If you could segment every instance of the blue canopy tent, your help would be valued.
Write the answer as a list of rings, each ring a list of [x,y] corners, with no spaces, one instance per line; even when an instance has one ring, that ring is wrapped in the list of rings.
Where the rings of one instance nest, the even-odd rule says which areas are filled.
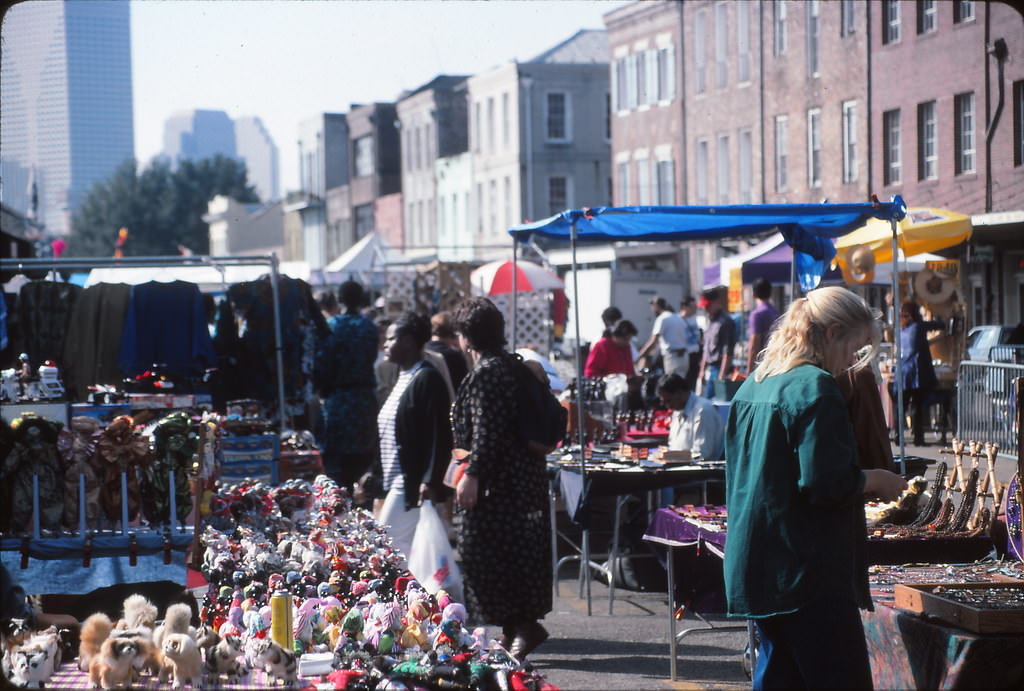
[[[805,291],[816,286],[836,252],[831,240],[863,226],[871,217],[889,221],[893,232],[894,257],[898,222],[906,215],[906,204],[897,196],[890,202],[878,202],[842,204],[810,204],[707,206],[637,206],[570,209],[544,220],[515,226],[508,230],[513,239],[513,263],[517,259],[519,243],[541,238],[569,243],[572,251],[571,272],[577,272],[576,250],[579,243],[625,241],[693,241],[740,237],[777,231],[781,232],[794,253],[793,269]],[[579,464],[586,484],[586,463],[583,451],[585,445],[581,386],[576,386],[576,402]],[[576,341],[580,343],[579,296],[574,294],[573,304],[576,328]],[[577,382],[582,380],[582,363],[580,353],[576,347]],[[902,411],[902,384],[897,375],[898,409]],[[584,539],[584,564],[589,563],[588,540]],[[514,341],[517,327],[517,318],[514,299],[513,320]],[[903,456],[903,434],[900,425],[900,451]],[[587,584],[588,615],[590,603],[589,578]],[[900,357],[897,338],[897,364]],[[893,294],[897,297],[894,277]]]

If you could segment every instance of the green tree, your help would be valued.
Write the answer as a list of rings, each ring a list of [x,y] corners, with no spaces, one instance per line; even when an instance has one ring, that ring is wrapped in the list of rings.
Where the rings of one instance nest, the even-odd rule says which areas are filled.
[[[113,256],[119,228],[127,228],[128,235],[123,247],[123,256],[158,256],[179,254],[178,245],[184,245],[197,254],[205,254],[209,252],[208,226],[202,219],[210,199],[218,194],[230,196],[244,203],[258,202],[259,198],[248,181],[244,162],[218,155],[201,161],[182,161],[174,172],[166,161],[157,160],[138,173],[134,160],[126,160],[110,178],[95,185],[88,193],[73,218],[68,254],[72,256]]]

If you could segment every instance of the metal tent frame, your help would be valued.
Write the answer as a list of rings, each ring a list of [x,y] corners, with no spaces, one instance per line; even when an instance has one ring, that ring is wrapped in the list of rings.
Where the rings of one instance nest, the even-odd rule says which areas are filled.
[[[278,413],[280,427],[282,431],[288,428],[284,379],[279,286],[279,261],[275,253],[267,255],[246,256],[161,256],[110,258],[83,257],[79,258],[55,258],[5,259],[2,266],[6,270],[21,273],[42,270],[58,271],[62,270],[129,267],[138,268],[170,268],[184,266],[207,266],[215,268],[223,274],[226,266],[267,266],[270,272],[273,301],[275,362],[277,375]]]
[[[829,240],[857,229],[871,217],[890,221],[892,232],[893,256],[897,251],[898,222],[906,215],[907,206],[900,196],[894,196],[891,201],[847,204],[782,204],[711,206],[656,206],[606,207],[571,209],[541,221],[515,226],[508,231],[513,239],[513,264],[517,261],[519,242],[530,242],[537,236],[570,244],[572,274],[578,272],[577,247],[580,242],[709,240],[750,235],[779,230],[794,249],[793,282],[795,287],[798,268],[815,259],[831,259],[835,251]],[[583,481],[583,494],[588,492],[582,387],[576,384],[576,400],[578,440],[575,449]],[[580,331],[578,283],[574,282],[575,359],[577,384],[582,381],[583,365],[578,345],[581,341]],[[895,369],[898,411],[901,420],[903,415],[903,391],[900,363],[902,351],[899,339],[895,339]],[[583,529],[582,564],[590,564],[589,529]],[[513,342],[516,336],[518,294],[516,281],[513,280]],[[899,424],[900,472],[904,470],[905,441],[902,424]],[[591,616],[591,589],[589,577],[586,582],[587,614]],[[892,285],[894,304],[898,304],[898,282],[894,271]],[[823,253],[828,256],[811,256]]]

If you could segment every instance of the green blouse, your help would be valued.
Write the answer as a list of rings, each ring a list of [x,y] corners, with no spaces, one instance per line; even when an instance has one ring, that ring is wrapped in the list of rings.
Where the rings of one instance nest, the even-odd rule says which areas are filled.
[[[740,388],[732,400],[725,437],[728,535],[724,566],[729,615],[757,618],[792,612],[820,598],[845,599],[870,610],[866,562],[866,535],[863,492],[864,476],[858,465],[854,435],[844,400],[833,376],[813,365],[802,365],[758,383],[751,377]]]

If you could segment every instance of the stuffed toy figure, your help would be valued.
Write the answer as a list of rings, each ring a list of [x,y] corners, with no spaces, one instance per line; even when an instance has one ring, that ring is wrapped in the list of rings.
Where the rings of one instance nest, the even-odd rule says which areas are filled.
[[[150,524],[165,524],[175,520],[184,523],[193,507],[188,477],[193,468],[193,458],[198,446],[198,437],[192,430],[191,418],[188,413],[180,411],[170,414],[158,422],[154,430],[155,456],[154,461],[145,471],[143,486],[144,514]],[[175,491],[177,516],[172,518],[170,514],[170,491]],[[175,473],[173,489],[169,484],[169,473],[172,469]]]
[[[103,469],[100,502],[106,516],[112,521],[121,520],[121,472],[126,474],[128,502],[128,520],[136,520],[140,505],[140,493],[138,479],[138,469],[147,466],[151,460],[148,440],[135,431],[133,418],[124,414],[113,419],[104,430],[97,443],[97,456]]]
[[[64,526],[70,529],[77,528],[79,519],[80,476],[85,476],[85,514],[88,525],[96,527],[100,509],[100,485],[99,478],[103,468],[97,466],[96,455],[97,444],[101,435],[101,424],[98,419],[86,416],[72,417],[69,429],[61,430],[57,440],[57,447],[66,468],[64,479]]]
[[[40,519],[40,528],[47,530],[59,530],[64,507],[64,466],[57,448],[57,438],[62,425],[30,413],[13,420],[14,440],[13,447],[0,466],[0,483],[9,493],[6,498],[10,509],[10,531],[27,531],[31,529],[33,505],[33,476],[38,476]]]

